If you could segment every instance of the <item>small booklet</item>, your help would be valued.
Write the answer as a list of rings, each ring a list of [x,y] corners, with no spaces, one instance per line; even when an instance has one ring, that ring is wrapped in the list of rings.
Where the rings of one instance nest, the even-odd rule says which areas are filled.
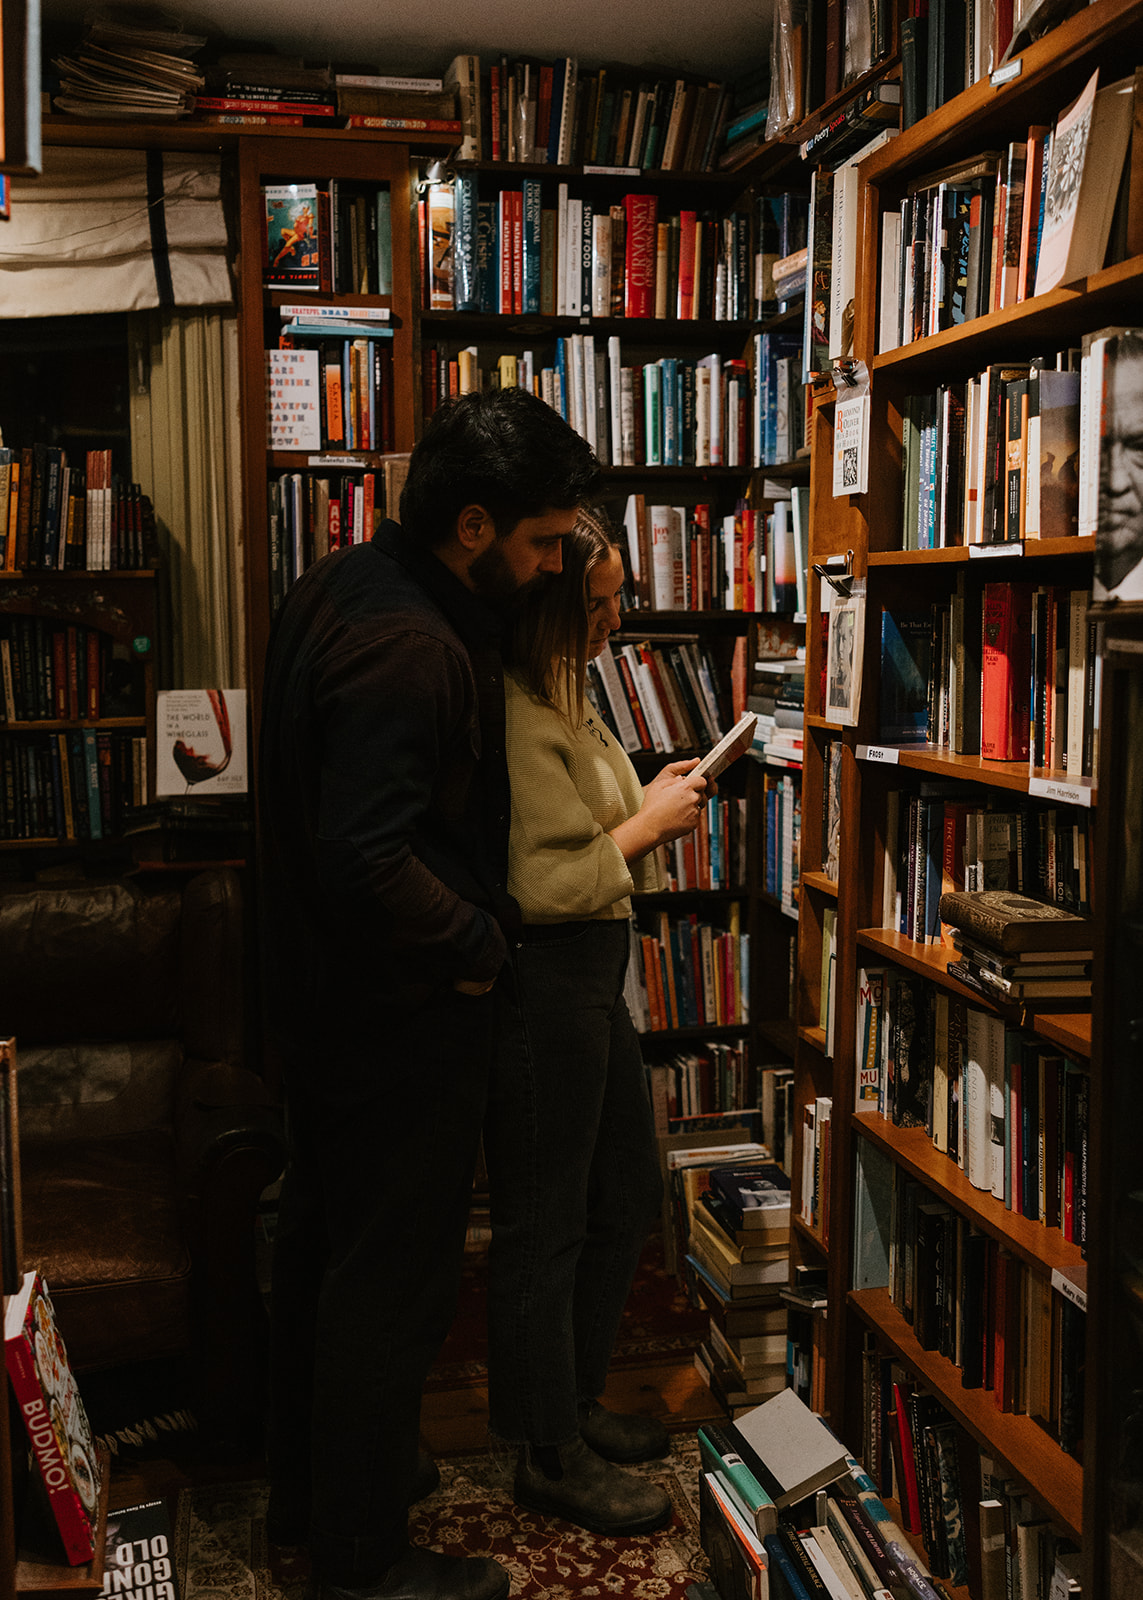
[[[692,774],[715,780],[731,764],[747,751],[751,746],[757,721],[756,713],[746,712],[730,731],[719,740],[693,770]]]

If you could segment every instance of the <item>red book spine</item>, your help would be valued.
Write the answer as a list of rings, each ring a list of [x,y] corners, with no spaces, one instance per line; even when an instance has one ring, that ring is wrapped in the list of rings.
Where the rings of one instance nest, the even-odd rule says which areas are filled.
[[[915,1454],[905,1395],[900,1384],[894,1384],[895,1425],[900,1443],[902,1490],[900,1497],[904,1531],[918,1534],[921,1530],[920,1504]]]
[[[313,104],[296,102],[204,96],[196,96],[194,104],[197,110],[224,112],[272,113],[276,114],[332,117],[336,116],[336,107],[329,104]]]
[[[653,195],[629,194],[624,199],[626,229],[625,291],[625,316],[630,317],[653,317],[654,310],[656,243],[657,197]]]
[[[673,744],[676,750],[684,747],[686,742],[673,714],[671,703],[666,692],[661,667],[654,651],[648,646],[644,646],[639,649],[640,658],[647,666],[651,674]]]
[[[679,320],[692,320],[696,317],[695,298],[695,265],[696,213],[692,210],[681,210],[679,216],[679,252],[677,306],[677,316]]]
[[[512,312],[517,315],[523,314],[523,190],[514,190],[511,194],[512,228]]]
[[[86,715],[92,721],[99,721],[101,706],[101,636],[97,630],[91,629],[86,634],[86,694],[87,698]]]
[[[73,624],[67,628],[67,720],[78,721],[80,715],[78,681],[78,629]]]
[[[512,190],[505,189],[500,192],[499,219],[499,279],[500,283],[499,308],[501,314],[511,315],[513,308],[513,258],[514,242],[512,222]]]
[[[629,663],[617,651],[615,657],[616,665],[620,673],[643,749],[652,750],[654,746],[639,699]]]
[[[501,100],[500,68],[495,64],[490,70],[491,149],[491,159],[496,162],[502,159],[500,130],[501,124],[500,106]]]
[[[438,132],[448,134],[458,134],[462,132],[461,121],[453,119],[379,116],[366,114],[351,114],[346,119],[345,127],[377,130]]]
[[[1029,740],[1031,585],[999,582],[984,585],[982,671],[982,757],[1013,762],[1028,759]]]
[[[549,141],[553,83],[553,66],[545,65],[540,67],[536,119],[536,147],[540,150],[546,149]]]

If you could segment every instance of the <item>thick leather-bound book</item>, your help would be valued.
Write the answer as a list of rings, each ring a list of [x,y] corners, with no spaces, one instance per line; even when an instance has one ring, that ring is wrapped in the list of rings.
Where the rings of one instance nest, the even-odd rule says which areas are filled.
[[[1039,950],[1091,949],[1093,926],[1091,921],[1068,912],[1058,907],[1009,890],[956,891],[941,896],[940,918],[992,949],[1006,953]]]

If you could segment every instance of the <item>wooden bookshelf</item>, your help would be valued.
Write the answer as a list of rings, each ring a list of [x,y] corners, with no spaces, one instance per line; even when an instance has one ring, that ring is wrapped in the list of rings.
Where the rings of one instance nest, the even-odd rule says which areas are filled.
[[[921,610],[947,601],[960,580],[1014,581],[1071,589],[1090,586],[1095,538],[1028,539],[1016,546],[904,549],[902,422],[908,397],[971,378],[990,364],[1050,357],[1108,323],[1139,323],[1143,256],[1136,255],[1050,291],[883,352],[879,348],[882,218],[942,169],[1026,138],[1029,125],[1053,121],[1099,67],[1101,84],[1122,78],[1143,56],[1143,0],[1096,0],[1024,49],[1007,81],[979,81],[875,152],[861,167],[853,351],[872,374],[868,492],[834,499],[832,492],[835,402],[831,380],[819,377],[812,390],[811,563],[836,575],[843,564],[865,599],[863,690],[857,727],[842,728],[821,715],[822,648],[817,625],[807,628],[805,791],[820,798],[831,739],[841,740],[842,840],[836,888],[822,876],[818,830],[808,823],[802,833],[795,1111],[819,1096],[831,1097],[829,1297],[825,1390],[829,1423],[858,1455],[864,1434],[863,1355],[869,1335],[989,1453],[1003,1462],[1060,1534],[1079,1540],[1085,1523],[1103,1530],[1085,1549],[1084,1593],[1129,1593],[1108,1583],[1108,1531],[1118,1512],[1101,1504],[1096,1475],[1110,1470],[1104,1445],[1120,1423],[1111,1398],[1117,1382],[1100,1363],[1112,1342],[1100,1276],[1115,1249],[1113,1221],[1101,1222],[1104,1147],[1129,1116],[1109,1121],[1111,1096],[1139,1099],[1099,1073],[1102,995],[1098,940],[1092,1011],[994,1004],[946,972],[954,952],[881,927],[889,790],[912,796],[937,779],[979,804],[1029,814],[1040,804],[1083,822],[1114,805],[1105,754],[1112,739],[1105,688],[1098,782],[1067,772],[955,753],[937,745],[889,745],[879,739],[881,607]],[[888,1117],[856,1110],[858,969],[883,964],[901,969],[974,1006],[993,1011],[1083,1070],[1090,1059],[1087,1252],[975,1187],[923,1129],[896,1127]],[[886,1287],[854,1291],[858,1153],[897,1182],[913,1181],[1010,1254],[1042,1285],[1056,1269],[1072,1282],[1090,1261],[1086,1368],[1089,1387],[1083,1446],[1088,1474],[1031,1417],[1001,1413],[990,1393],[964,1389],[953,1363],[921,1347]],[[816,1014],[822,977],[823,907],[836,908],[833,1052],[827,1059]],[[1088,878],[1105,890],[1111,861],[1136,850],[1131,833],[1113,825],[1099,827],[1100,854]],[[806,610],[816,624],[825,582],[815,572]],[[1143,711],[1125,741],[1119,712],[1120,767],[1143,728]],[[796,1228],[792,1255],[818,1261],[812,1240]],[[1129,815],[1143,802],[1138,777],[1117,779],[1130,787]],[[1136,622],[1132,650],[1139,669],[1143,627]],[[1136,865],[1119,874],[1134,894]],[[1099,1371],[1100,1395],[1093,1405],[1091,1372]],[[799,1193],[800,1157],[796,1152],[793,1188]],[[1136,1536],[1119,1529],[1120,1548]]]

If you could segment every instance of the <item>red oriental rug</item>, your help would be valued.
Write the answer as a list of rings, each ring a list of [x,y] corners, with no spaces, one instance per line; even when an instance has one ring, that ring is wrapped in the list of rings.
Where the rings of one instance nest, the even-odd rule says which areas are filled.
[[[575,1596],[623,1597],[627,1600],[684,1600],[688,1585],[707,1577],[707,1563],[699,1544],[697,1506],[698,1452],[693,1435],[675,1438],[670,1458],[633,1469],[661,1484],[673,1501],[673,1524],[658,1533],[611,1541],[557,1520],[550,1521],[514,1505],[505,1471],[489,1453],[441,1460],[442,1487],[412,1511],[412,1540],[450,1554],[488,1554],[498,1559],[511,1575],[513,1600],[571,1600]],[[179,1506],[175,1540],[183,1600],[305,1600],[305,1578],[278,1581],[269,1568],[264,1518],[267,1489],[263,1482],[204,1486],[183,1492]]]
[[[624,1313],[612,1361],[613,1369],[688,1361],[708,1331],[709,1314],[692,1306],[675,1278],[664,1271],[662,1237],[657,1231],[648,1238]],[[458,1310],[453,1327],[426,1384],[426,1393],[483,1386],[487,1380],[487,1256],[483,1249],[467,1253]]]

